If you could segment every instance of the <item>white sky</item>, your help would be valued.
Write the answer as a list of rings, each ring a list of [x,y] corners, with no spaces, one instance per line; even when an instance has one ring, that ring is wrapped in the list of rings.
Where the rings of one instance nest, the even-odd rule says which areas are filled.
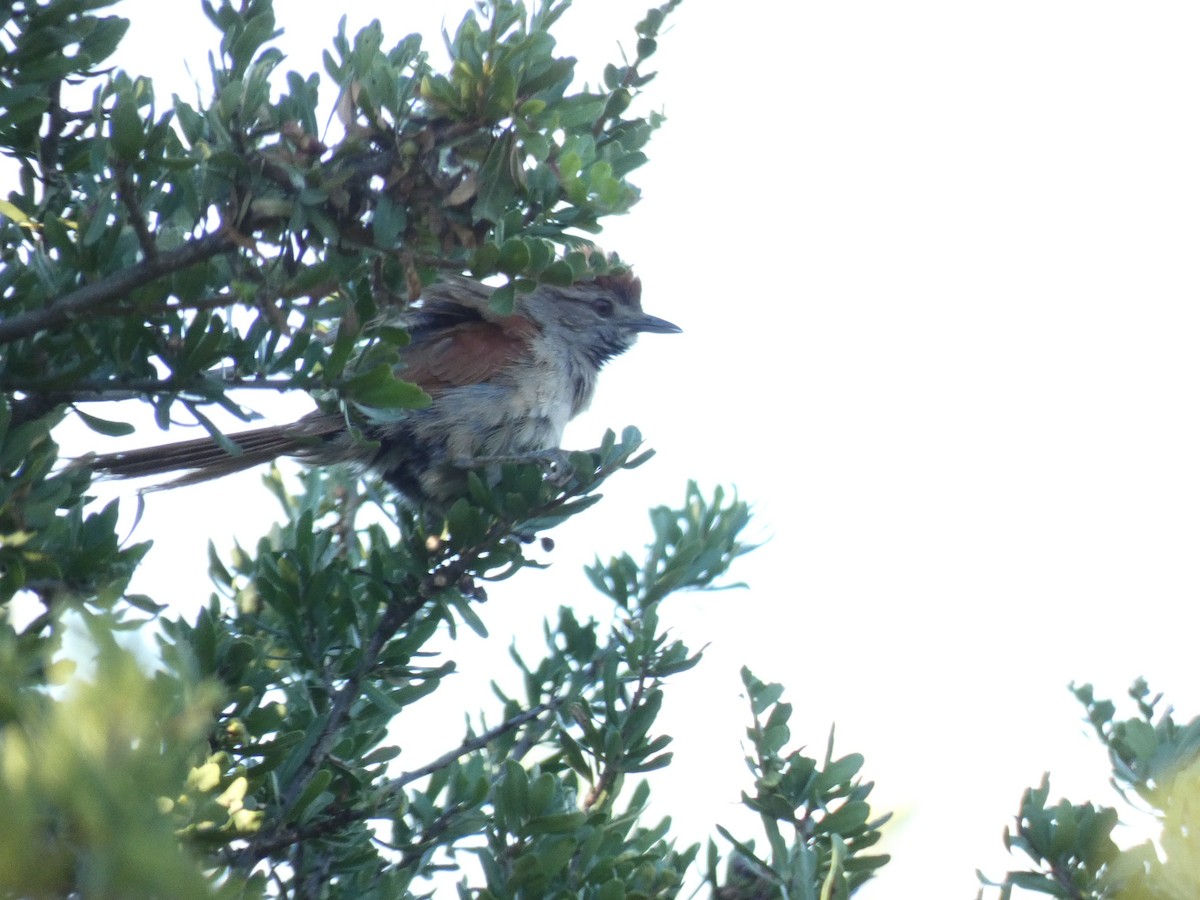
[[[1193,667],[1200,527],[1200,377],[1196,250],[1200,229],[1200,122],[1196,115],[1200,6],[1190,3],[1133,4],[1086,0],[714,4],[688,0],[663,39],[648,100],[669,116],[637,178],[646,200],[601,239],[638,266],[648,310],[682,325],[684,336],[648,336],[605,374],[594,409],[568,432],[568,446],[594,446],[604,428],[637,424],[660,454],[650,465],[612,481],[608,501],[556,533],[555,566],[497,586],[483,612],[494,636],[447,647],[462,669],[449,691],[471,710],[504,663],[510,632],[533,651],[543,617],[567,601],[604,615],[578,569],[595,552],[635,551],[649,536],[646,507],[680,502],[687,477],[734,486],[757,507],[755,534],[769,541],[735,570],[750,590],[671,598],[662,616],[693,647],[710,644],[703,666],[669,685],[663,729],[676,736],[676,764],[655,777],[656,810],[674,815],[684,840],[706,839],[717,820],[749,836],[754,821],[737,813],[738,790],[748,786],[739,742],[747,719],[736,672],[742,663],[789,688],[794,741],[819,754],[834,719],[841,750],[865,752],[878,808],[902,811],[887,847],[896,858],[860,897],[975,896],[977,867],[998,878],[1009,865],[1000,840],[1025,788],[1051,770],[1053,795],[1113,803],[1103,751],[1087,736],[1067,681],[1093,681],[1114,698],[1143,674],[1189,717],[1200,708]],[[205,599],[204,541],[226,550],[233,530],[250,543],[275,513],[253,474],[226,486],[152,495],[137,537],[162,536],[137,586],[160,599]],[[311,72],[343,12],[351,31],[378,15],[390,40],[457,24],[467,3],[277,2],[289,66]],[[214,34],[191,3],[130,0],[122,11],[135,19],[122,64],[190,98],[183,58],[203,84]],[[595,81],[648,2],[580,0],[562,22],[561,43]],[[432,732],[432,753],[458,741],[462,713],[443,694],[404,735]],[[405,767],[424,761],[406,737]]]

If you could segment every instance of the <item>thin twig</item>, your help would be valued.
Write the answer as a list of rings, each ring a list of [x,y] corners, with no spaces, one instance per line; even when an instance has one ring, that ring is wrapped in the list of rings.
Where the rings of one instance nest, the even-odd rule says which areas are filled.
[[[47,126],[46,133],[41,142],[39,160],[44,181],[57,187],[62,180],[60,161],[60,143],[66,122],[61,104],[62,79],[56,79],[50,83],[48,91]]]
[[[430,775],[454,762],[458,759],[475,751],[483,749],[493,740],[540,717],[545,713],[557,710],[569,698],[565,695],[541,703],[512,717],[472,738],[463,741],[459,746],[421,767],[404,773],[389,781],[385,792],[390,796],[396,793],[403,787],[423,777]]]
[[[82,379],[73,383],[70,391],[45,391],[38,382],[22,379],[0,379],[0,389],[7,393],[17,392],[36,396],[55,405],[64,403],[107,402],[139,398],[148,394],[167,393],[187,393],[208,399],[200,390],[200,384],[193,380],[184,381],[173,379]],[[224,390],[265,390],[281,392],[293,390],[312,390],[324,385],[315,381],[280,378],[267,378],[206,381]]]
[[[584,810],[590,810],[613,786],[620,771],[620,767],[616,760],[606,760],[600,776],[592,786],[585,798],[582,805]],[[643,667],[633,698],[626,706],[630,716],[641,705],[648,676]]]
[[[154,260],[158,258],[158,248],[150,231],[146,217],[138,202],[134,182],[127,165],[119,164],[116,168],[119,198],[126,208],[130,224],[136,234],[140,246],[147,260]]]

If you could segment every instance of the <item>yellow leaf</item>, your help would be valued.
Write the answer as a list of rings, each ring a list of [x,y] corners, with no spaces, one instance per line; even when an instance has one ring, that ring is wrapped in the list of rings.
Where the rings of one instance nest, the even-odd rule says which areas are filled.
[[[227,808],[232,812],[237,812],[243,808],[243,801],[248,789],[248,780],[243,776],[238,776],[229,786],[214,802]]]
[[[201,792],[208,792],[215,788],[220,782],[220,768],[214,763],[210,762],[192,769],[187,780],[189,786]]]
[[[240,809],[231,815],[231,823],[238,833],[249,833],[258,831],[261,827],[262,822],[265,814],[260,810],[254,810]]]
[[[20,208],[8,201],[0,200],[0,214],[8,218],[20,226],[30,230],[37,230],[41,227],[29,218]]]
[[[35,534],[25,531],[18,531],[7,534],[0,535],[0,547],[18,547],[22,546],[30,540]],[[0,201],[0,206],[5,205],[4,201]]]

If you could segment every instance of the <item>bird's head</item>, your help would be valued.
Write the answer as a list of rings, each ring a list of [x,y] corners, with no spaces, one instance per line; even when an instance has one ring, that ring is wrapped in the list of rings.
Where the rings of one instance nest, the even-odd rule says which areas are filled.
[[[629,349],[640,333],[677,333],[682,330],[673,323],[644,312],[641,305],[641,281],[628,272],[600,276],[568,286],[541,286],[521,299],[521,311],[545,330],[557,331],[586,353],[597,366]]]

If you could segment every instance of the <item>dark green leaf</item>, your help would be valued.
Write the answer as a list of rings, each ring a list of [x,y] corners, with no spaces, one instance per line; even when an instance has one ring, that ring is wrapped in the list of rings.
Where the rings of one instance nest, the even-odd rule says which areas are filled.
[[[133,425],[123,422],[108,420],[86,413],[76,407],[75,412],[90,429],[98,433],[108,436],[122,436],[134,433],[135,429]]]

